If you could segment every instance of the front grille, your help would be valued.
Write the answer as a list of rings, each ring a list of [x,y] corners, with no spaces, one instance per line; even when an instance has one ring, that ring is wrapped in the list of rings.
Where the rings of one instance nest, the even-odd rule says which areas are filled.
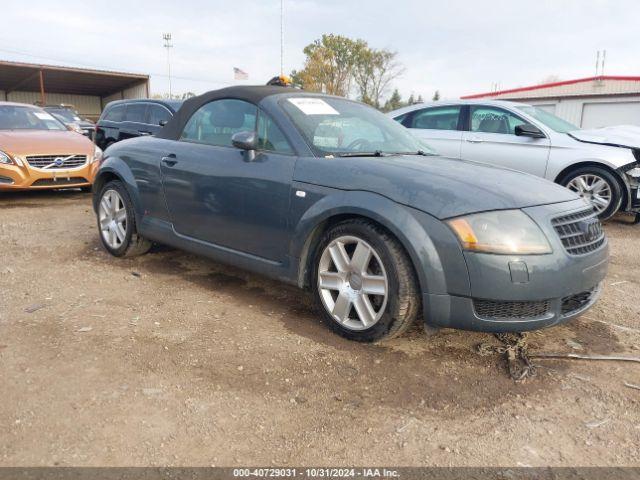
[[[52,179],[54,178],[46,179],[40,179],[35,182],[31,185],[36,187],[41,186],[60,186],[73,185],[84,184],[89,183],[88,180],[82,177],[72,177],[68,178],[62,178]]]
[[[605,243],[605,235],[602,226],[593,208],[563,216],[552,219],[552,224],[555,230],[558,234],[566,251],[570,254],[575,255],[580,255],[588,253],[598,249]]]
[[[563,298],[561,302],[561,315],[565,316],[582,309],[589,304],[597,290],[595,287],[594,289],[576,294],[571,295]]]
[[[87,159],[86,155],[75,155],[66,154],[62,155],[51,155],[27,156],[26,158],[30,166],[43,169],[59,169],[76,168],[85,164]]]
[[[515,319],[530,319],[542,317],[549,313],[551,304],[549,300],[537,301],[500,301],[477,299],[473,299],[475,312],[480,318],[493,319],[504,319],[508,318]]]

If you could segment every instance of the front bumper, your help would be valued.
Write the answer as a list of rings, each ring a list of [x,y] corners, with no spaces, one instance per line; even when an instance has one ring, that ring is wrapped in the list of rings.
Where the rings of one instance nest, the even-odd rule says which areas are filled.
[[[567,252],[551,223],[550,219],[585,210],[585,204],[580,201],[522,209],[544,230],[554,253],[543,255],[498,255],[464,252],[469,278],[470,291],[468,295],[423,293],[425,320],[430,325],[468,330],[495,332],[524,331],[547,327],[571,320],[587,311],[597,300],[601,293],[601,285],[607,273],[609,253],[607,242],[595,250],[584,255],[572,255]]]
[[[467,330],[487,332],[520,332],[541,329],[569,321],[581,315],[591,308],[599,298],[601,294],[601,283],[589,290],[562,298],[557,298],[540,301],[549,305],[546,313],[526,318],[517,317],[483,318],[477,309],[477,299],[450,295],[437,295],[423,294],[424,305],[428,305],[429,317],[436,320],[429,325]],[[575,303],[576,308],[571,308],[571,301],[576,297],[582,298],[583,294],[587,301]],[[520,306],[524,303],[528,305],[535,302],[518,302]],[[497,301],[502,304],[507,302]]]
[[[90,186],[94,181],[99,162],[88,163],[78,168],[58,169],[52,169],[48,170],[33,168],[28,165],[26,161],[22,160],[20,165],[12,164],[10,165],[0,164],[0,191],[43,189],[52,189],[82,187]]]

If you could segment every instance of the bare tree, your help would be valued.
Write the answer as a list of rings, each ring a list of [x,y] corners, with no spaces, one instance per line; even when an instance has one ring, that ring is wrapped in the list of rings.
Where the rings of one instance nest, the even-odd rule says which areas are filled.
[[[354,70],[354,81],[358,90],[358,95],[361,100],[374,106],[380,108],[382,100],[391,84],[393,80],[397,79],[403,73],[405,69],[397,60],[397,52],[381,49],[383,50],[379,50],[367,48],[359,52]]]

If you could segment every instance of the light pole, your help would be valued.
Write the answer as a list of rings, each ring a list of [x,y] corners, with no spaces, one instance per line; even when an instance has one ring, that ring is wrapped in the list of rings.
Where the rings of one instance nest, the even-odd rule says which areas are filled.
[[[284,0],[281,0],[280,5],[280,47],[281,65],[280,74],[284,76]]]
[[[171,42],[172,38],[171,33],[163,33],[164,45],[165,49],[166,47],[167,53],[168,78],[169,80],[169,95],[172,99],[172,92],[171,71],[170,54],[170,50],[173,46]]]

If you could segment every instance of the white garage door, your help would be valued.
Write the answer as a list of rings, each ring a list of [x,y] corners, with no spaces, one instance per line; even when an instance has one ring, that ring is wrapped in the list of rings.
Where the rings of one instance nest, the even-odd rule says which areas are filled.
[[[616,103],[612,102],[606,103],[585,103],[583,106],[583,112],[581,124],[582,128],[596,128],[615,125],[640,125],[640,102],[620,102]]]

